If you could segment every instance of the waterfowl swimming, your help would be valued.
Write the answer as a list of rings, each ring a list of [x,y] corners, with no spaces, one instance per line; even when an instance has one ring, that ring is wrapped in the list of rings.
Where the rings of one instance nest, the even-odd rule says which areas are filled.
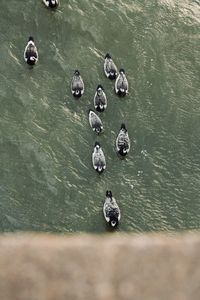
[[[100,112],[104,111],[107,107],[107,98],[103,88],[101,85],[98,85],[95,93],[94,100],[94,106],[96,110]]]
[[[117,76],[117,68],[111,57],[109,53],[107,53],[105,57],[104,66],[104,72],[107,78],[111,79],[115,79]]]
[[[101,120],[99,116],[91,109],[89,111],[89,123],[91,127],[93,130],[94,131],[98,134],[102,132],[103,130],[103,125]]]
[[[92,155],[92,163],[94,168],[98,173],[102,173],[106,168],[106,162],[104,154],[102,148],[101,148],[99,143],[97,142],[96,141]]]
[[[29,37],[28,43],[27,44],[25,48],[24,55],[24,60],[30,65],[35,65],[33,64],[37,63],[38,59],[38,52],[36,47],[34,41],[33,37]]]
[[[116,149],[119,154],[123,156],[125,156],[130,150],[130,141],[127,129],[126,130],[125,124],[122,124],[118,135],[116,141]]]
[[[103,213],[106,220],[109,224],[110,226],[115,227],[117,226],[121,218],[120,210],[118,205],[114,197],[112,197],[112,192],[110,191],[106,191],[106,197],[103,208]]]
[[[75,70],[72,80],[71,85],[71,90],[72,94],[76,97],[81,97],[83,95],[84,91],[84,83],[79,71],[77,70]]]
[[[115,92],[120,96],[125,96],[128,92],[128,83],[125,73],[124,69],[120,69],[119,72],[119,74],[116,80],[115,85]]]
[[[59,0],[42,0],[44,4],[48,7],[52,8],[56,8],[59,4]]]

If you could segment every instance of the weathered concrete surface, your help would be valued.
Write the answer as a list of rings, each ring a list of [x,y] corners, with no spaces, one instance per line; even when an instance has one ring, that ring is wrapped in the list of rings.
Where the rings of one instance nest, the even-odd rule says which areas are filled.
[[[0,236],[0,300],[91,300],[172,300],[200,300],[200,233],[188,233],[172,236],[159,234],[131,235],[110,234],[105,236],[78,235],[74,236],[59,236],[38,234]]]

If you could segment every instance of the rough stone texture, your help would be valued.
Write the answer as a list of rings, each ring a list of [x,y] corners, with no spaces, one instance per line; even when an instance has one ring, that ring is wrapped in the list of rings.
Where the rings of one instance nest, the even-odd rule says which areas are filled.
[[[40,234],[6,235],[0,237],[0,300],[113,300],[143,300],[200,300],[200,233],[187,233],[172,235],[157,234],[135,235],[119,234],[100,236],[78,235],[60,236]]]

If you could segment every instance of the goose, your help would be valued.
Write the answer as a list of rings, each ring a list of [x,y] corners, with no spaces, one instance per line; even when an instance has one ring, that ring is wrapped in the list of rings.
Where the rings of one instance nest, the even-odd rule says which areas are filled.
[[[117,151],[120,155],[125,156],[130,150],[130,141],[129,137],[128,132],[124,123],[122,123],[121,126],[119,133],[116,139],[116,149]]]
[[[107,107],[107,98],[103,88],[101,85],[98,85],[95,93],[94,100],[94,106],[96,110],[100,112],[104,111]]]
[[[115,82],[115,90],[116,94],[118,94],[120,96],[125,96],[128,92],[128,83],[125,73],[124,69],[120,69],[119,72],[119,74]]]
[[[104,72],[107,78],[111,79],[113,79],[111,80],[116,79],[117,75],[117,68],[111,57],[109,53],[107,53],[105,57],[104,66]]]
[[[103,125],[101,120],[97,114],[91,109],[89,109],[89,123],[91,127],[93,130],[94,131],[98,134],[102,132],[103,130]]]
[[[107,222],[110,226],[115,227],[117,226],[121,218],[121,215],[119,207],[115,199],[112,195],[112,192],[110,191],[106,191],[106,198],[103,207],[103,211],[104,217]]]
[[[33,37],[29,37],[28,42],[25,48],[24,55],[24,60],[30,65],[35,65],[33,64],[37,63],[38,59],[38,52],[36,47],[34,41]]]
[[[59,4],[59,0],[42,0],[45,5],[46,6],[52,8],[56,8]]]
[[[106,168],[106,162],[104,154],[102,149],[99,143],[97,142],[96,141],[92,155],[92,163],[94,168],[98,173],[102,173]]]
[[[75,70],[72,80],[71,85],[71,90],[72,94],[76,97],[81,97],[83,95],[84,91],[84,83],[79,71],[77,70]]]

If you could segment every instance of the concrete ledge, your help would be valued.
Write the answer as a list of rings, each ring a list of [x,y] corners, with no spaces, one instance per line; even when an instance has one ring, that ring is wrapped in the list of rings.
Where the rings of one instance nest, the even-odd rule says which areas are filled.
[[[7,300],[91,300],[143,300],[200,300],[200,233],[186,233],[171,236],[162,234],[147,234],[135,235],[119,234],[100,236],[81,235],[59,236],[44,234],[25,234],[5,235],[0,237],[0,300]]]

